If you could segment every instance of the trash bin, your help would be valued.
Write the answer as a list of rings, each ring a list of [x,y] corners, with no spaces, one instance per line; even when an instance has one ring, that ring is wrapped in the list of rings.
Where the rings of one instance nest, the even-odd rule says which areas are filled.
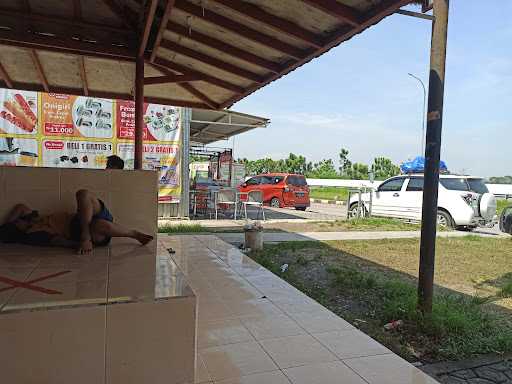
[[[259,250],[263,249],[263,226],[259,223],[255,223],[251,224],[244,225],[245,241],[245,248],[253,250]]]

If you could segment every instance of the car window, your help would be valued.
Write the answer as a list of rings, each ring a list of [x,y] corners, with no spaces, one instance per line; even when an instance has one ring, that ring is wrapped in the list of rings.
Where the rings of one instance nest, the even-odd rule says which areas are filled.
[[[282,176],[274,176],[273,179],[273,184],[277,184],[283,181],[284,179],[284,177]]]
[[[379,191],[384,192],[388,191],[393,192],[397,192],[401,191],[402,186],[404,182],[404,178],[397,178],[388,181],[380,185],[378,189]]]
[[[260,177],[254,177],[246,181],[246,185],[258,185],[260,182]]]
[[[469,186],[467,182],[467,179],[463,178],[441,178],[440,181],[441,185],[445,188],[449,190],[462,191],[469,191]]]
[[[483,180],[484,179],[467,179],[471,191],[474,192],[481,194],[488,193],[489,191],[486,185]]]
[[[307,184],[306,180],[304,176],[298,176],[292,175],[287,177],[287,182],[289,185],[298,186],[306,186]]]
[[[273,178],[270,176],[261,176],[260,183],[261,184],[272,184],[273,182]]]
[[[408,183],[406,191],[423,191],[424,181],[424,179],[422,178],[411,178]]]

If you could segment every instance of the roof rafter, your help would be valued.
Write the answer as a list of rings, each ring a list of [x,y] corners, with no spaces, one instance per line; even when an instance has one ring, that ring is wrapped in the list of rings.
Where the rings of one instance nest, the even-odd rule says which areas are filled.
[[[274,73],[279,73],[282,69],[281,65],[265,59],[252,53],[236,47],[225,42],[201,33],[202,32],[194,31],[190,35],[187,28],[181,25],[170,22],[167,25],[167,30],[176,34],[204,45],[249,63],[266,69]]]
[[[145,96],[144,100],[148,103],[198,108],[209,109],[209,106],[204,103],[195,102],[155,97]],[[128,93],[121,93],[89,90],[89,96],[93,97],[126,100],[133,101],[133,95]],[[52,87],[52,92],[79,96],[83,95],[83,89],[79,88],[57,87]],[[26,90],[43,92],[44,90],[41,85],[29,83],[14,83],[14,88]]]
[[[244,89],[227,81],[220,79],[215,77],[193,69],[184,65],[179,64],[160,57],[157,57],[154,62],[154,64],[159,65],[168,69],[184,74],[196,75],[202,77],[205,81],[222,88],[229,90],[238,94],[243,93]]]
[[[81,2],[80,0],[73,0],[73,9],[74,17],[76,20],[80,20],[82,19],[82,15]]]
[[[165,74],[167,75],[160,76],[144,77],[144,85],[152,85],[170,83],[182,83],[186,82],[202,80],[200,77],[192,75],[187,75]]]
[[[259,83],[264,82],[263,78],[259,75],[229,63],[194,50],[171,41],[167,40],[162,40],[161,47],[172,51],[212,66],[222,70],[252,81]]]
[[[142,35],[139,47],[138,54],[139,57],[143,57],[145,52],[152,26],[154,18],[158,4],[158,0],[148,0],[150,3],[148,9],[148,11],[143,24]]]
[[[175,2],[175,0],[167,0],[166,7],[162,18],[157,36],[155,40],[150,58],[150,61],[153,62],[156,56],[157,50],[163,37],[163,35],[167,27],[169,19],[170,19]]]
[[[175,7],[189,14],[236,34],[244,38],[273,49],[277,51],[298,59],[304,58],[308,53],[296,47],[241,24],[221,15],[209,10],[203,14],[202,8],[191,3],[185,0],[176,0]]]
[[[13,88],[13,84],[7,72],[1,63],[0,61],[0,76],[9,88]]]
[[[48,82],[42,66],[37,53],[34,49],[30,49],[29,51],[40,80],[43,86],[45,92],[50,92],[50,90]]]
[[[0,29],[0,44],[32,49],[81,55],[95,57],[113,59],[121,61],[135,61],[135,56],[134,52],[124,47],[119,47],[111,45],[94,44],[73,40],[72,39],[65,41],[51,37],[36,35],[25,33],[19,33],[12,31]]]
[[[241,15],[252,19],[264,24],[277,31],[304,42],[318,48],[323,46],[323,40],[314,33],[295,24],[294,23],[282,18],[271,14],[259,7],[250,3],[227,0],[214,0],[215,2],[236,12]]]
[[[138,19],[136,13],[128,7],[124,5],[120,5],[116,0],[103,0],[103,2],[111,11],[113,13],[119,17],[122,21],[124,25],[130,28],[137,28],[138,24]]]
[[[85,61],[83,56],[82,56],[80,57],[79,58],[79,67],[83,90],[85,96],[89,96],[89,91],[87,78],[85,66]]]
[[[353,8],[340,3],[335,0],[301,0],[308,4],[312,7],[329,14],[334,17],[340,20],[350,24],[354,26],[358,26],[362,23],[362,19],[360,14],[357,10]]]
[[[196,88],[192,85],[188,83],[181,83],[180,86],[186,90],[191,94],[197,98],[201,100],[211,108],[215,109],[219,109],[219,104],[210,99],[210,98]]]

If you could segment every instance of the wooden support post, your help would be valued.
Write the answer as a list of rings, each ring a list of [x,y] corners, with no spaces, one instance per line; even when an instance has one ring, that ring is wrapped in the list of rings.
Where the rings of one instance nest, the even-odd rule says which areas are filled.
[[[135,147],[134,168],[138,170],[142,169],[143,160],[143,139],[144,121],[143,117],[144,111],[144,56],[137,58],[136,62],[135,81],[135,121]]]
[[[434,283],[435,252],[437,223],[439,172],[443,109],[445,71],[447,38],[449,5],[449,0],[434,0],[434,18],[432,36],[428,104],[424,180],[420,256],[418,291],[418,309],[425,314],[430,314],[432,310]]]

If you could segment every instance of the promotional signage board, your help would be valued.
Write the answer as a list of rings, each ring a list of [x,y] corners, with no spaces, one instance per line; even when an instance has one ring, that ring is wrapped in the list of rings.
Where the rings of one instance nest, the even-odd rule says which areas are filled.
[[[50,93],[41,93],[0,89],[0,166],[34,166],[72,168],[105,169],[107,157],[113,154],[120,156],[125,162],[125,169],[134,169],[134,159],[135,108],[133,102]],[[143,169],[159,171],[159,201],[177,201],[181,193],[180,158],[181,108],[161,105],[144,104],[144,122]]]

